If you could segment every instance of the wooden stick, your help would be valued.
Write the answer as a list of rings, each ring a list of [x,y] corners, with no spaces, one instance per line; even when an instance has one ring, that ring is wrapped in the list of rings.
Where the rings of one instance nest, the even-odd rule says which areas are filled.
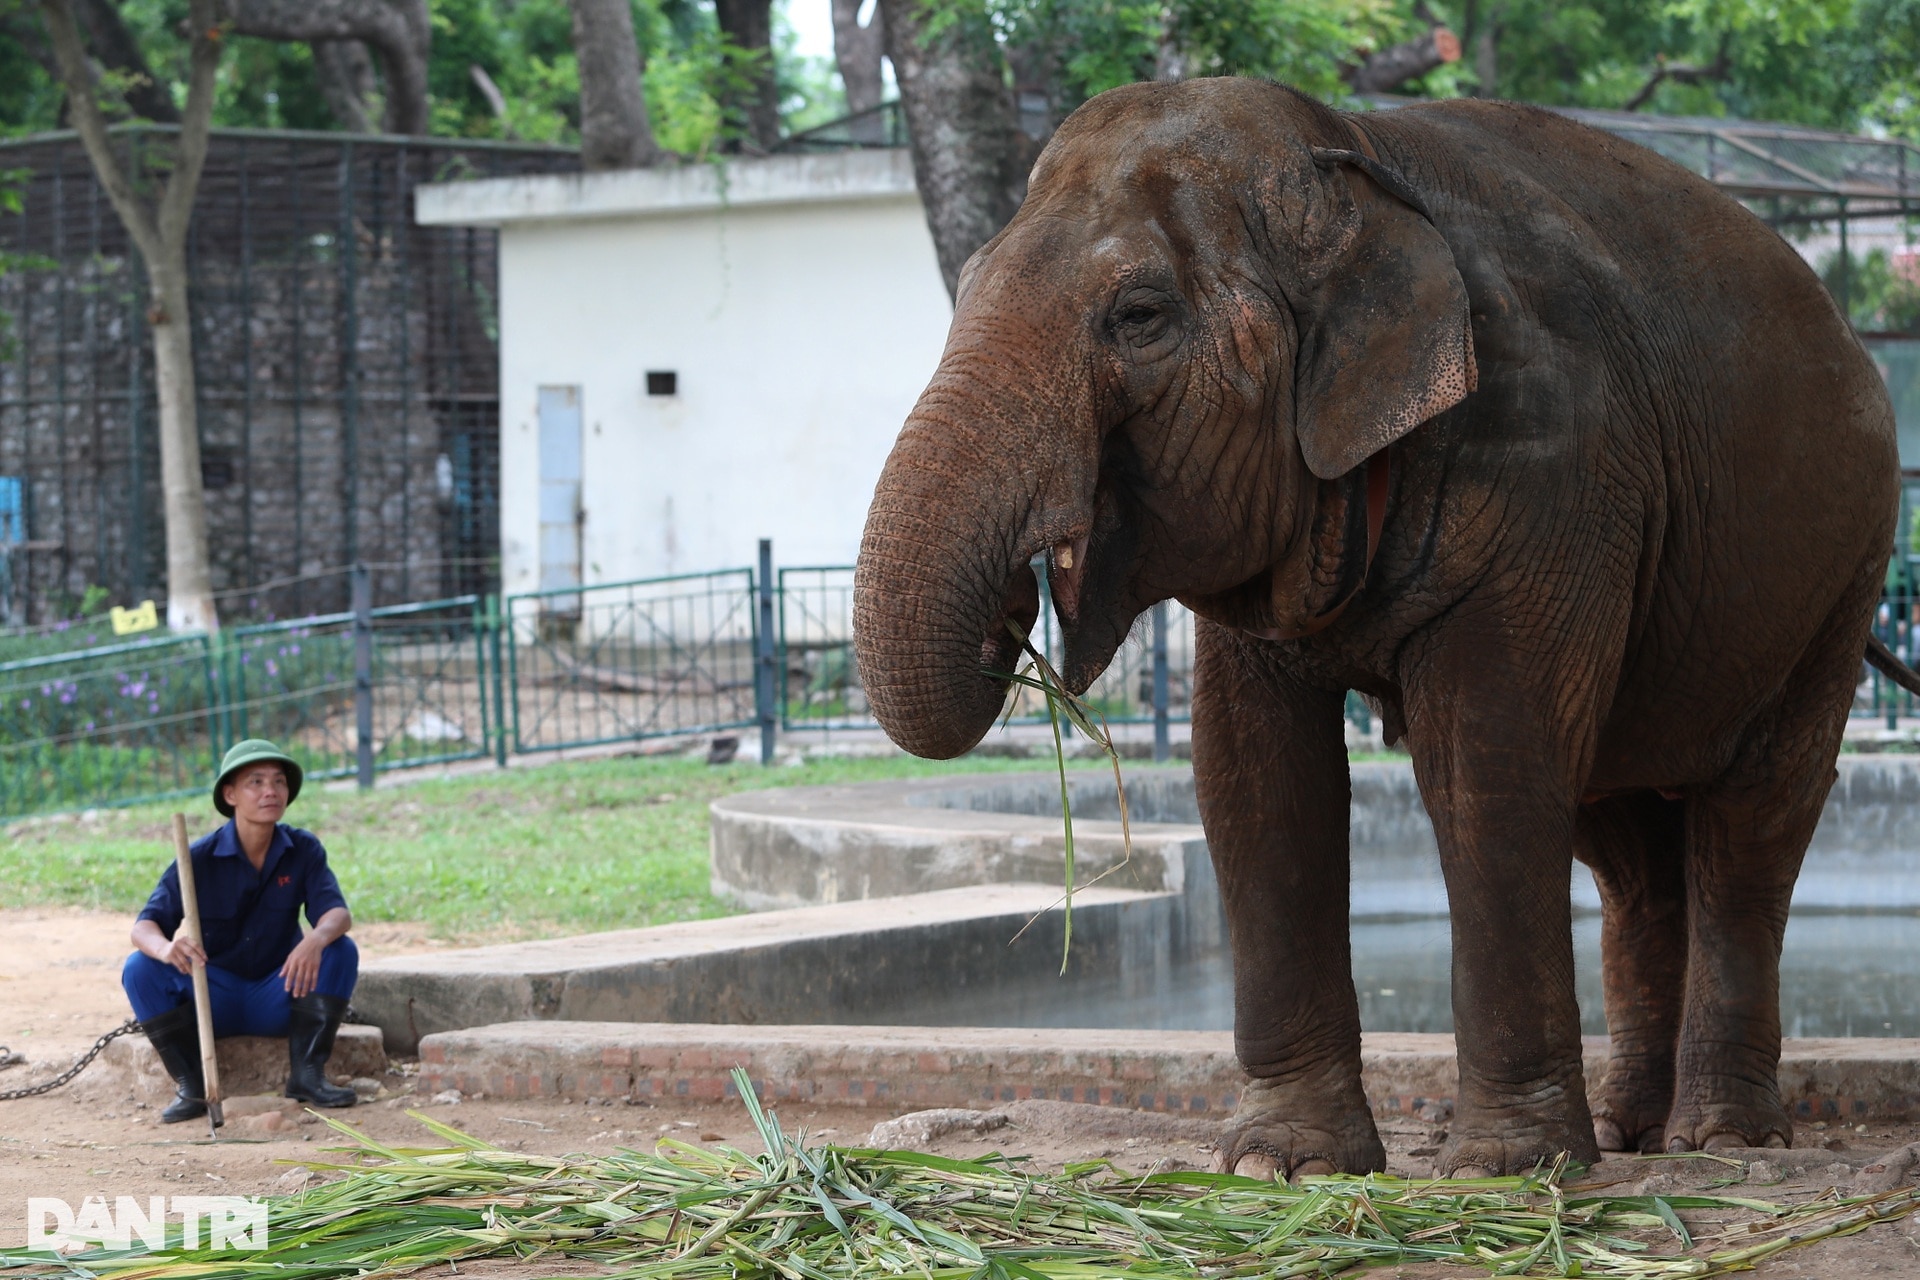
[[[204,960],[193,963],[192,978],[202,1062],[205,1100],[212,1134],[217,1141],[217,1130],[223,1123],[223,1119],[209,987]],[[176,859],[183,909],[183,919],[180,929],[204,955],[204,948],[185,815],[176,813],[173,818]]]

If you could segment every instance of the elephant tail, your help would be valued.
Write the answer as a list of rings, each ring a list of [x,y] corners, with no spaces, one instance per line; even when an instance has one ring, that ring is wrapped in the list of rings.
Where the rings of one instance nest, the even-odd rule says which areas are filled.
[[[1866,661],[1894,682],[1911,693],[1920,694],[1920,674],[1897,658],[1879,637],[1870,633],[1867,640]]]

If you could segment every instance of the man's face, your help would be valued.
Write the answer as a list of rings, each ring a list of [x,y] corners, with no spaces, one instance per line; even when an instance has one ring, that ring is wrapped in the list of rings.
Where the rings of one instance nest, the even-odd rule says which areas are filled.
[[[223,787],[223,796],[234,811],[236,818],[249,822],[276,823],[284,813],[288,802],[288,783],[284,768],[275,764],[261,764],[245,768]]]

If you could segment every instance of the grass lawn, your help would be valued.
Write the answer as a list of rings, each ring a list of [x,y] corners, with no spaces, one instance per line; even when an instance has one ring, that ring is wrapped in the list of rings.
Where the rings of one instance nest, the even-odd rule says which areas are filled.
[[[749,762],[714,768],[699,760],[634,758],[562,763],[388,787],[365,794],[313,785],[293,805],[286,820],[318,834],[358,920],[424,921],[435,937],[470,943],[631,927],[728,914],[734,907],[708,893],[708,803],[724,794],[775,786],[835,783],[970,772],[1050,769],[1051,761],[972,758],[946,763],[902,757],[816,760],[799,767],[764,768]],[[195,837],[220,823],[207,800],[191,797],[161,804],[19,823],[0,836],[0,908],[66,904],[135,914],[171,857],[171,813],[185,810]],[[1095,761],[1074,761],[1073,767],[1105,767]]]

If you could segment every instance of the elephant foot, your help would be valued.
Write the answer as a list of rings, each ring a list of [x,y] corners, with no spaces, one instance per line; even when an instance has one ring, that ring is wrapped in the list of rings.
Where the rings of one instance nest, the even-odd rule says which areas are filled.
[[[1456,1120],[1451,1137],[1436,1156],[1433,1170],[1435,1177],[1472,1178],[1525,1175],[1554,1165],[1564,1157],[1581,1164],[1594,1164],[1600,1159],[1594,1132],[1579,1132],[1571,1125],[1496,1124],[1481,1126]]]
[[[1657,1098],[1625,1092],[1617,1094],[1611,1088],[1593,1109],[1593,1124],[1597,1145],[1601,1151],[1651,1154],[1665,1151],[1666,1118],[1671,1108],[1670,1097]]]
[[[1246,1090],[1236,1115],[1217,1142],[1212,1170],[1265,1180],[1291,1179],[1324,1174],[1382,1172],[1386,1166],[1385,1150],[1363,1097],[1353,1105],[1302,1104],[1296,1093],[1256,1081]]]
[[[1792,1145],[1793,1126],[1783,1108],[1776,1102],[1771,1104],[1677,1104],[1665,1124],[1665,1150],[1669,1152],[1714,1151],[1748,1148],[1788,1148]]]

